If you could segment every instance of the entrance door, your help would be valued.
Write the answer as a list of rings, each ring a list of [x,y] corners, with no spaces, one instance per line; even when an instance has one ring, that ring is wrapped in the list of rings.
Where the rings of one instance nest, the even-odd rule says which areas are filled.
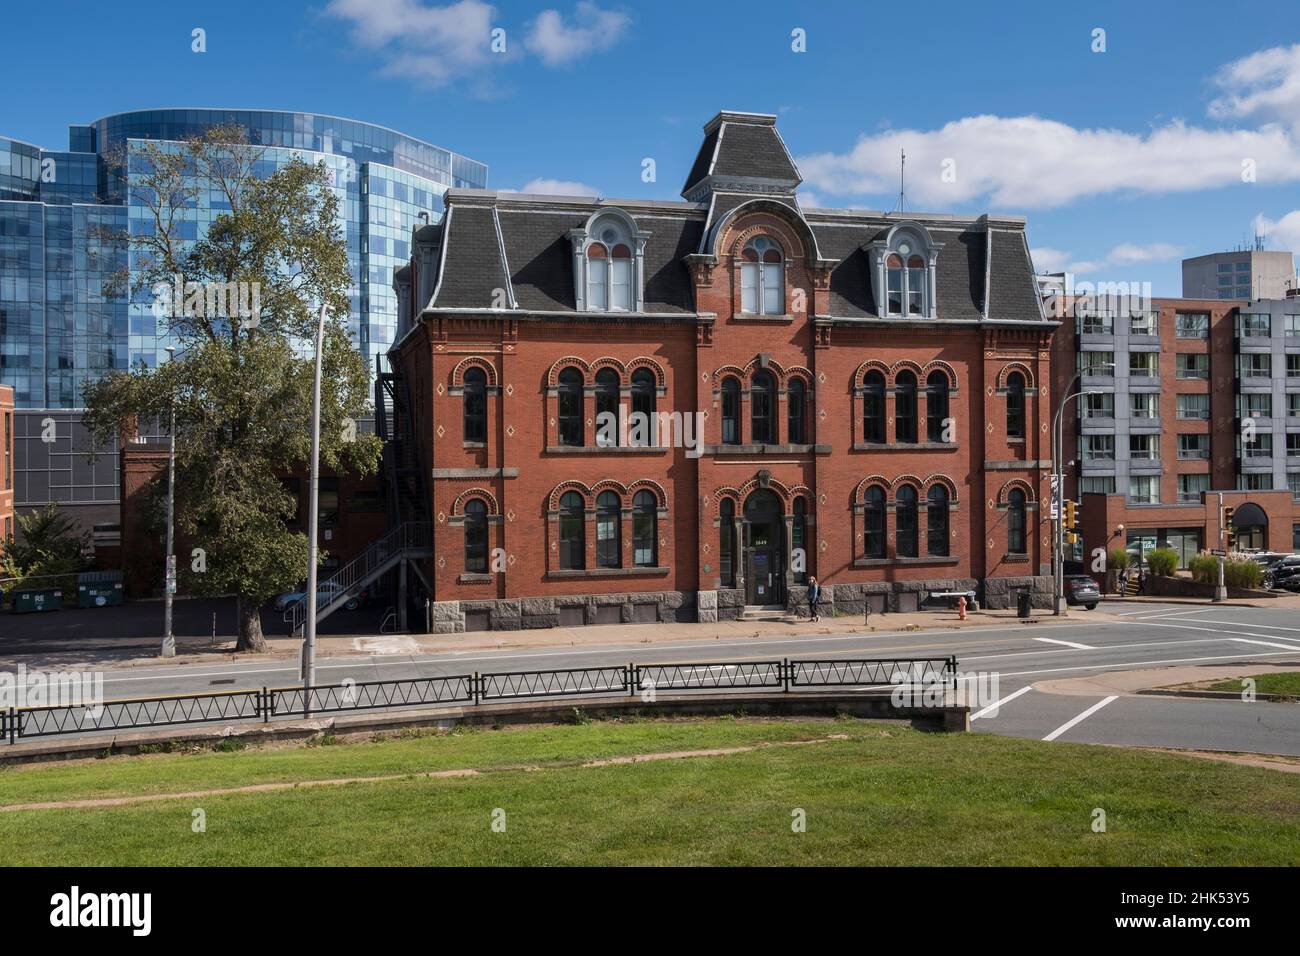
[[[785,600],[782,540],[783,525],[779,500],[770,491],[757,491],[745,503],[745,515],[747,528],[746,555],[746,603],[759,606],[784,605]]]

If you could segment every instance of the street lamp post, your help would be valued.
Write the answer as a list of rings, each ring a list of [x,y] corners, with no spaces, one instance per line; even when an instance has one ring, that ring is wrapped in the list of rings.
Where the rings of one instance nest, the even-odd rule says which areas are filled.
[[[177,572],[174,539],[175,445],[175,393],[173,388],[171,399],[169,431],[168,488],[166,516],[167,528],[166,533],[164,615],[164,635],[160,653],[163,658],[175,657],[175,641],[173,633],[173,601],[176,588]],[[168,354],[168,365],[174,358],[174,346],[166,346],[165,350]]]
[[[1054,594],[1053,615],[1058,616],[1062,613],[1063,595],[1063,544],[1064,460],[1062,413],[1067,403],[1074,398],[1099,393],[1097,389],[1087,389],[1070,393],[1083,374],[1082,368],[1070,381],[1065,390],[1066,395],[1059,403],[1054,416],[1053,429],[1053,473],[1056,487],[1052,496],[1052,503],[1056,508],[1054,561],[1053,566]],[[1093,367],[1097,369],[1114,369],[1114,364],[1106,363]]]
[[[317,598],[318,510],[321,382],[322,374],[323,344],[327,306],[322,304],[319,311],[313,391],[311,455],[310,472],[307,601],[307,611],[304,623],[304,640],[302,656],[302,668],[304,703],[304,717],[309,716],[312,708],[312,688],[315,682],[315,658]]]

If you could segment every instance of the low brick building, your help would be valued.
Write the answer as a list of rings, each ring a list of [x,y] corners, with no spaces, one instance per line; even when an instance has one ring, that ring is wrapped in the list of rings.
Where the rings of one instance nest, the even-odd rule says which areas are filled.
[[[1040,607],[1051,605],[1049,528],[1039,505],[1049,487],[1050,335],[1033,279],[1022,218],[804,208],[798,200],[799,173],[770,115],[724,112],[711,119],[679,202],[575,198],[451,189],[441,223],[414,232],[412,261],[395,276],[401,326],[392,352],[395,431],[414,463],[406,487],[434,527],[434,555],[426,561],[436,631],[598,623],[736,618],[746,609],[799,606],[809,574],[818,576],[826,603],[848,612],[913,607],[931,593],[970,589],[994,607],[1008,603],[1015,588],[1031,588]]]

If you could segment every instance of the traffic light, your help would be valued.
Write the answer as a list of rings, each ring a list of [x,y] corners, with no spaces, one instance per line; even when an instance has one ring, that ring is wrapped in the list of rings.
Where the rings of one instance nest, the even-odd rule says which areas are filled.
[[[1223,526],[1225,533],[1225,548],[1229,551],[1233,551],[1235,544],[1235,529],[1233,525],[1233,519],[1234,509],[1230,506],[1223,507],[1222,520]]]
[[[1072,545],[1078,542],[1080,536],[1078,532],[1077,503],[1073,500],[1066,499],[1063,504],[1063,539],[1065,543]]]

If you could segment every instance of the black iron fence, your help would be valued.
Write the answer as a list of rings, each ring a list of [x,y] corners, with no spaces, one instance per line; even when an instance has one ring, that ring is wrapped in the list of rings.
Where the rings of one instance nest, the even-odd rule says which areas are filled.
[[[11,707],[0,711],[0,738],[12,744],[24,739],[152,727],[273,718],[382,709],[575,696],[641,695],[649,701],[657,692],[764,690],[783,692],[829,687],[876,687],[925,684],[957,687],[957,659],[952,656],[927,658],[792,660],[635,664],[569,669],[464,674],[364,682],[346,680],[338,684],[262,689],[125,699],[33,707]]]

